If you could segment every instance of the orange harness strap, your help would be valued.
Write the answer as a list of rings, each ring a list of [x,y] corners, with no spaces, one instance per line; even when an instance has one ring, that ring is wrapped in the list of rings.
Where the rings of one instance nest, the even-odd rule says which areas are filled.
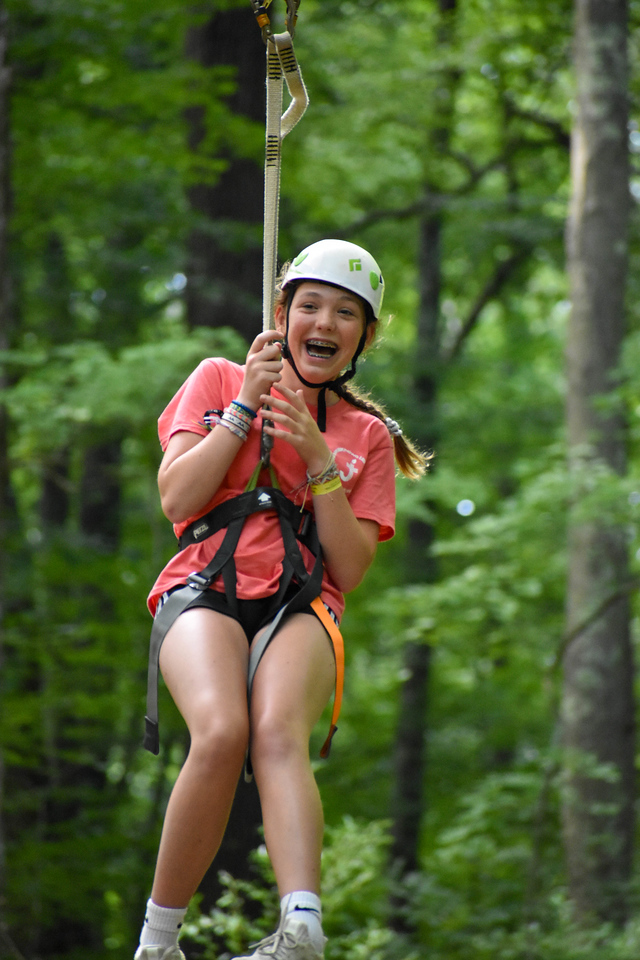
[[[337,729],[337,723],[340,713],[342,701],[344,682],[344,668],[345,664],[344,651],[344,643],[342,635],[338,627],[324,605],[320,597],[316,597],[311,603],[312,609],[327,631],[333,646],[336,668],[335,692],[329,733],[320,751],[321,758],[326,759],[329,754],[333,737]]]

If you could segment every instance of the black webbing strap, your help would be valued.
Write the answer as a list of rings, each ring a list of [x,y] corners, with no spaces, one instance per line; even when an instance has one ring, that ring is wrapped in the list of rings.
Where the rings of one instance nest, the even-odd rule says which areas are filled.
[[[179,615],[198,600],[200,593],[209,588],[216,577],[222,573],[226,596],[232,610],[237,611],[234,553],[246,518],[253,513],[274,510],[278,514],[284,546],[283,570],[274,607],[281,601],[294,577],[300,585],[300,590],[277,614],[274,621],[261,639],[259,656],[251,655],[248,683],[249,696],[258,663],[284,617],[308,605],[320,593],[323,569],[321,549],[314,521],[310,513],[297,507],[279,490],[272,487],[258,487],[221,504],[189,526],[180,538],[180,548],[203,540],[225,527],[227,532],[216,554],[203,570],[189,575],[186,585],[172,592],[155,616],[150,639],[144,743],[145,748],[157,755],[159,751],[158,702],[158,683],[160,650],[166,634]],[[306,569],[297,541],[303,543],[316,559],[310,575]]]
[[[222,544],[208,565],[200,573],[194,572],[187,577],[187,584],[171,593],[155,616],[150,639],[147,685],[147,701],[143,744],[146,749],[157,755],[159,751],[158,698],[158,682],[160,649],[168,631],[180,614],[199,598],[200,594],[208,588],[218,574],[222,572],[226,591],[228,584],[225,578],[225,572],[232,564],[234,576],[233,603],[235,603],[235,567],[233,557],[244,522],[244,518],[236,518],[229,526]]]
[[[291,527],[297,529],[310,514],[307,510],[302,511],[279,490],[269,486],[249,490],[218,505],[209,512],[192,523],[182,534],[179,541],[180,550],[193,544],[202,542],[237,519],[244,519],[251,514],[276,509],[280,515],[286,517]]]

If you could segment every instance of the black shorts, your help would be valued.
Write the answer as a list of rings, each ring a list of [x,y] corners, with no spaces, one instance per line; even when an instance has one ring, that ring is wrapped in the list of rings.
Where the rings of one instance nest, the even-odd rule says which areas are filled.
[[[214,610],[230,617],[240,623],[250,644],[259,631],[269,624],[274,618],[281,606],[288,602],[297,592],[299,588],[294,585],[287,590],[281,603],[275,604],[276,595],[251,600],[241,599],[237,600],[238,611],[237,616],[232,610],[224,593],[210,588],[200,592],[198,598],[190,604],[189,609],[200,607]],[[156,615],[165,601],[174,591],[185,585],[180,585],[173,588],[163,595],[156,609]],[[297,612],[316,615],[310,605]],[[328,611],[338,626],[337,618],[331,609],[325,604]]]

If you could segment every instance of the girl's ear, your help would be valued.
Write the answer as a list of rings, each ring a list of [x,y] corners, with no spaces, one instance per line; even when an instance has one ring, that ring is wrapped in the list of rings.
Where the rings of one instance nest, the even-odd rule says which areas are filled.
[[[278,304],[275,309],[274,315],[275,325],[278,332],[285,334],[286,330],[286,312],[284,306],[280,304]]]
[[[362,348],[366,350],[371,344],[374,340],[376,335],[377,325],[377,321],[371,321],[367,326],[364,348]]]

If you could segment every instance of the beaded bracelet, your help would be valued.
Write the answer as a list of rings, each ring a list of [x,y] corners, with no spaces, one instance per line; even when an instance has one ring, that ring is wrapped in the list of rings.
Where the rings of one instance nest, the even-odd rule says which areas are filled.
[[[342,487],[342,482],[340,476],[338,475],[332,478],[316,484],[312,483],[310,487],[313,495],[315,496],[332,493]]]

